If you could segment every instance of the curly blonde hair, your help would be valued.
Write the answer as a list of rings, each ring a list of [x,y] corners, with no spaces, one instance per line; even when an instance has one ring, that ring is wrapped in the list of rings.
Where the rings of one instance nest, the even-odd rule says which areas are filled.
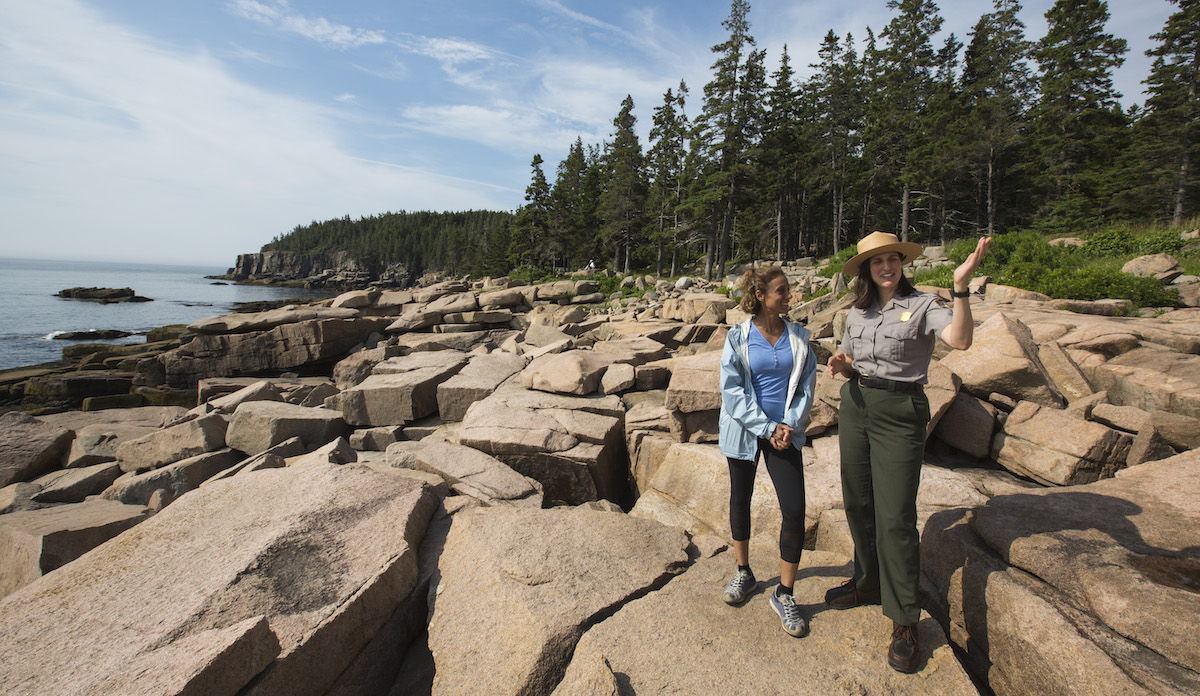
[[[777,266],[765,265],[748,269],[743,275],[739,283],[744,293],[741,299],[740,306],[743,311],[756,316],[762,308],[762,304],[756,293],[761,292],[765,295],[771,282],[777,277],[785,275],[783,270]]]

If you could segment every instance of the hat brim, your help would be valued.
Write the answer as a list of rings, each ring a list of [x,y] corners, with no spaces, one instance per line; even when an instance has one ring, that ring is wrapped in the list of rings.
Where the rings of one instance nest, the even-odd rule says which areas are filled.
[[[842,272],[844,276],[849,277],[857,276],[862,263],[871,257],[888,252],[898,252],[902,258],[902,265],[909,265],[923,253],[923,247],[919,244],[911,242],[898,242],[874,247],[852,257],[844,264]]]

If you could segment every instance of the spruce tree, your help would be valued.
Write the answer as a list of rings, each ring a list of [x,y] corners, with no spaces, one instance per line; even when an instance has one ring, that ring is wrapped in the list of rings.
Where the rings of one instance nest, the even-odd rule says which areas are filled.
[[[621,251],[625,252],[623,263],[625,273],[631,273],[634,247],[640,236],[644,224],[647,187],[644,170],[644,158],[635,128],[637,118],[633,115],[634,101],[628,94],[622,103],[620,111],[613,121],[615,131],[605,156],[606,174],[605,186],[600,198],[600,215],[604,223],[605,237],[613,248],[614,270],[619,270],[622,265]]]
[[[518,210],[510,241],[509,256],[514,266],[526,266],[532,269],[540,265],[545,258],[543,252],[549,224],[548,204],[549,200],[549,187],[541,167],[543,160],[540,154],[535,154],[531,163],[531,182],[527,188],[525,198],[527,204]]]
[[[1180,7],[1168,19],[1162,31],[1152,36],[1159,44],[1145,53],[1154,59],[1150,75],[1145,81],[1149,95],[1146,102],[1146,113],[1140,125],[1151,145],[1145,151],[1155,179],[1165,182],[1170,218],[1174,227],[1182,224],[1185,214],[1196,211],[1197,196],[1194,168],[1200,146],[1200,96],[1196,93],[1200,79],[1200,0],[1170,0]]]
[[[651,216],[652,236],[656,246],[656,271],[659,276],[663,275],[664,246],[669,244],[671,253],[670,276],[678,275],[681,224],[678,210],[683,194],[683,182],[688,126],[685,110],[687,90],[686,83],[681,81],[678,92],[668,89],[664,96],[663,104],[655,109],[650,137],[648,168],[652,178],[648,206]]]
[[[968,170],[979,184],[976,225],[989,236],[999,231],[1000,209],[1004,201],[1009,201],[1007,220],[1018,220],[1014,196],[1022,186],[1012,171],[1018,168],[1018,157],[1025,135],[1025,115],[1030,105],[1035,85],[1028,64],[1030,44],[1025,38],[1023,23],[1016,17],[1022,6],[1015,0],[995,0],[994,11],[981,17],[971,33],[971,39],[966,51],[962,83],[969,111],[967,136],[974,146],[968,154]]]
[[[1104,0],[1058,0],[1046,14],[1049,26],[1047,33],[1037,44],[1033,54],[1041,69],[1040,97],[1034,109],[1035,151],[1039,156],[1042,203],[1039,223],[1047,229],[1060,229],[1100,221],[1110,192],[1108,178],[1120,147],[1125,140],[1127,120],[1118,103],[1119,95],[1113,88],[1112,71],[1123,63],[1127,42],[1103,31],[1110,15]]]

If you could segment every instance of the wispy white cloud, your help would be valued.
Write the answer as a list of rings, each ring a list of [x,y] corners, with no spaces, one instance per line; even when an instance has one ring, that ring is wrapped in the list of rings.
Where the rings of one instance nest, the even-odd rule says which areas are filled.
[[[277,29],[340,48],[351,48],[366,45],[386,44],[386,39],[383,33],[379,31],[355,28],[333,22],[321,17],[308,17],[293,11],[287,0],[233,0],[230,6],[235,14]]]
[[[112,24],[76,0],[41,0],[37,3],[9,3],[0,8],[0,73],[7,81],[0,89],[0,209],[5,210],[5,228],[36,233],[5,241],[6,251],[17,254],[49,233],[59,239],[65,254],[142,258],[156,254],[227,264],[236,253],[255,250],[270,237],[302,221],[399,209],[503,208],[492,188],[444,176],[436,171],[375,164],[347,152],[339,114],[317,105],[254,88],[231,75],[222,64],[203,52],[179,52]]]

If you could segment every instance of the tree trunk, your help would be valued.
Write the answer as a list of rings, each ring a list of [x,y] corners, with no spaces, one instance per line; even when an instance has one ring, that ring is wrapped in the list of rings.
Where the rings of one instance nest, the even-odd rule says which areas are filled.
[[[1185,147],[1182,156],[1179,175],[1179,183],[1175,197],[1175,205],[1173,215],[1172,226],[1177,227],[1182,224],[1190,162],[1190,155],[1189,148]]]
[[[784,260],[784,242],[783,219],[783,198],[782,194],[777,202],[776,229],[777,227],[776,252],[776,260],[780,262]]]
[[[911,189],[910,184],[906,182],[903,186],[902,196],[901,227],[901,241],[905,242],[909,242],[909,227],[910,197]]]
[[[734,210],[733,189],[731,185],[731,188],[725,212],[720,234],[720,241],[718,249],[718,254],[717,273],[720,278],[724,278],[726,271],[726,263],[728,259],[728,253],[734,217]]]
[[[717,223],[715,215],[710,217],[707,241],[705,277],[706,281],[712,282],[714,267],[714,258],[716,249],[717,235]]]
[[[989,148],[987,174],[987,198],[986,202],[987,230],[986,236],[993,236],[995,229],[996,212],[995,207],[996,193],[995,186],[995,154],[994,147]]]

